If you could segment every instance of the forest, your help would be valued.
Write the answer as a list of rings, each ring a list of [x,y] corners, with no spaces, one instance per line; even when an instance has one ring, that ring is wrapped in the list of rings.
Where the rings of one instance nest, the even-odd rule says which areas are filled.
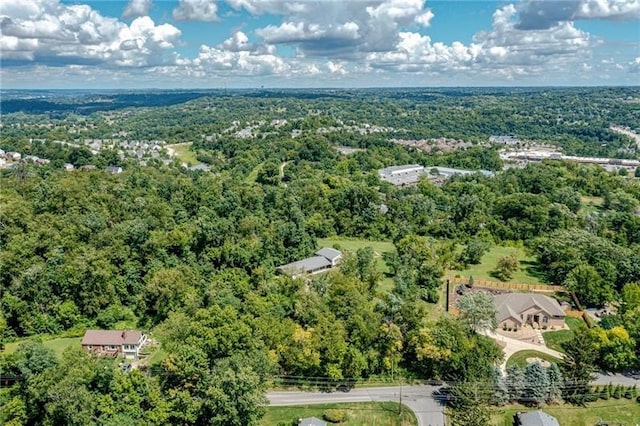
[[[491,246],[518,245],[534,258],[541,281],[571,289],[586,307],[618,306],[598,327],[575,334],[573,361],[591,352],[600,355],[577,364],[567,361],[552,372],[528,371],[529,376],[555,378],[539,401],[561,397],[580,404],[591,373],[599,368],[620,371],[640,367],[640,180],[591,166],[553,160],[505,170],[495,147],[477,146],[452,152],[426,153],[389,142],[400,131],[404,138],[453,137],[479,142],[494,134],[516,134],[523,138],[553,142],[578,155],[608,155],[631,144],[624,136],[608,131],[609,122],[638,128],[638,103],[618,101],[639,95],[636,89],[587,89],[587,103],[582,89],[517,91],[513,93],[478,89],[465,92],[375,91],[324,93],[214,94],[171,106],[116,109],[87,114],[31,114],[29,110],[3,116],[0,149],[40,155],[53,161],[45,166],[25,164],[0,171],[0,327],[3,343],[21,342],[13,353],[0,355],[0,372],[17,380],[0,389],[0,421],[4,424],[186,424],[254,425],[262,414],[265,390],[283,378],[321,378],[332,387],[362,379],[399,375],[420,380],[444,380],[453,384],[459,410],[527,397],[522,389],[506,390],[496,400],[494,390],[503,388],[495,369],[503,351],[461,316],[432,315],[441,298],[445,272],[476,262]],[[48,336],[81,336],[87,328],[148,330],[160,344],[167,357],[145,370],[123,371],[113,362],[70,348],[60,358],[38,340]],[[133,137],[192,143],[191,150],[211,171],[190,171],[177,161],[167,165],[157,162],[142,166],[110,151],[94,155],[69,146],[31,142],[29,138],[62,139],[109,136],[123,130]],[[337,237],[393,242],[394,252],[383,255],[389,271],[376,269],[380,255],[370,248],[346,251],[340,269],[300,280],[276,273],[276,266],[312,255],[319,247],[318,238]],[[439,186],[426,179],[411,187],[396,187],[377,178],[379,167],[411,163],[500,171],[491,178],[480,174],[454,176]],[[234,124],[283,119],[290,120],[275,132],[265,128],[254,138],[241,138],[224,131]],[[75,160],[76,164],[123,165],[124,173],[114,175],[102,170],[66,172],[60,165]],[[381,133],[362,134],[338,128],[348,121],[395,128]],[[483,400],[467,391],[476,383],[491,383]],[[363,148],[350,155],[339,155],[336,145]],[[291,138],[293,128],[311,130]],[[326,133],[315,130],[334,126],[339,130]],[[597,207],[584,202],[589,199],[602,200]],[[564,376],[572,385],[563,387],[559,377]]]

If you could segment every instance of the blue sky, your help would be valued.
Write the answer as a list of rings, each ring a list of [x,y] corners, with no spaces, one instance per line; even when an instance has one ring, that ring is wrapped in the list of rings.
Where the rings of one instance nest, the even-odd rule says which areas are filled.
[[[298,87],[457,86],[598,85],[637,85],[640,81],[640,0],[525,0],[503,1],[359,0],[280,1],[264,0],[130,0],[124,1],[1,0],[0,5],[0,83],[2,88],[147,88]]]

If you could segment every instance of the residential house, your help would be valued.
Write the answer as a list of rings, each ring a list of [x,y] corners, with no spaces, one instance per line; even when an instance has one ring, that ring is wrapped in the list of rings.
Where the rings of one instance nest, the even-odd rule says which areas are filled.
[[[515,416],[515,426],[560,426],[558,421],[555,417],[548,414],[540,410],[524,413],[517,413]]]
[[[298,420],[298,426],[327,426],[327,422],[315,417],[309,417],[307,418],[303,418]]]
[[[87,330],[82,341],[82,348],[87,352],[92,352],[101,355],[117,357],[117,356],[137,360],[139,357],[140,349],[147,343],[147,336],[140,331],[134,330]]]
[[[494,299],[497,312],[496,317],[498,324],[498,328],[507,329],[518,329],[527,324],[532,326],[545,328],[550,327],[554,327],[559,328],[563,327],[566,315],[564,311],[556,300],[545,295],[532,293],[508,293],[496,295]]]
[[[276,268],[278,272],[288,275],[294,278],[306,275],[311,275],[323,272],[331,269],[337,266],[342,258],[342,253],[338,250],[331,248],[322,248],[315,253],[315,256],[280,266]]]

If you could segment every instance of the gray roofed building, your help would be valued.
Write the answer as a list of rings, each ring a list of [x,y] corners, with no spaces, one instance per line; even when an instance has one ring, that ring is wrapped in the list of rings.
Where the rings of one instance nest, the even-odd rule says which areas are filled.
[[[418,182],[420,177],[425,173],[424,167],[418,164],[408,164],[410,165],[391,166],[377,171],[381,180],[386,181],[396,186],[414,185]]]
[[[310,417],[308,418],[303,418],[299,420],[298,425],[299,426],[327,426],[326,422],[318,418],[314,417]]]
[[[324,247],[319,250],[315,253],[317,256],[321,256],[325,258],[331,262],[332,266],[336,266],[339,262],[343,254],[339,250],[332,248]]]
[[[518,328],[525,324],[547,327],[563,327],[566,315],[564,311],[556,300],[545,295],[532,293],[507,293],[505,294],[499,294],[494,297],[497,312],[496,317],[498,323],[498,327],[503,329]]]
[[[316,252],[315,256],[293,262],[277,267],[277,271],[295,278],[305,275],[319,273],[333,268],[338,265],[342,257],[342,253],[338,250],[331,248],[322,248]]]
[[[554,417],[540,410],[524,413],[516,413],[517,426],[560,426],[558,420]]]

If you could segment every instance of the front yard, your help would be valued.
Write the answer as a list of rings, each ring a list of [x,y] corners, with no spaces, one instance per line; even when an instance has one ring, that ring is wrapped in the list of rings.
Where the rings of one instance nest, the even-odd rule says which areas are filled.
[[[338,423],[345,426],[372,426],[376,425],[393,426],[412,426],[417,425],[417,420],[410,409],[404,406],[400,416],[398,403],[390,402],[368,402],[362,403],[329,404],[279,407],[266,406],[266,414],[259,423],[260,426],[290,426],[296,424],[298,419],[309,417],[323,418],[323,413],[327,410],[343,410],[346,416],[346,421]]]
[[[577,426],[594,425],[599,421],[605,422],[602,424],[617,425],[635,425],[640,418],[640,404],[632,400],[620,399],[612,399],[606,401],[602,400],[587,404],[587,407],[582,407],[565,404],[550,406],[542,408],[543,411],[557,418],[562,426]],[[518,412],[525,412],[534,410],[523,405],[514,404],[503,407],[494,408],[490,423],[494,426],[513,426],[513,415]]]

